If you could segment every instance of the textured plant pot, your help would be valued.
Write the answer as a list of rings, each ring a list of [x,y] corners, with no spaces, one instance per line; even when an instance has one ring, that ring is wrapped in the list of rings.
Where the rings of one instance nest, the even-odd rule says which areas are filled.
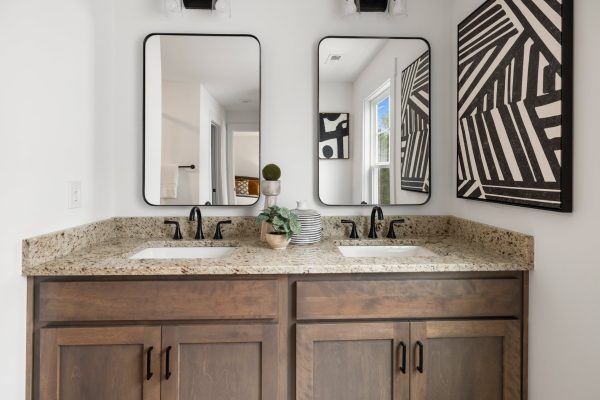
[[[273,231],[273,229],[272,225],[265,222],[264,221],[261,225],[261,227],[260,240],[264,242],[265,240],[266,242],[266,237],[268,234],[269,233]]]
[[[281,192],[281,182],[279,181],[271,181],[263,180],[262,183],[261,187],[262,193],[266,196],[278,196]]]
[[[270,233],[269,232],[266,236],[266,241],[267,243],[272,249],[277,250],[285,250],[290,242],[291,239],[287,238],[286,234]]]

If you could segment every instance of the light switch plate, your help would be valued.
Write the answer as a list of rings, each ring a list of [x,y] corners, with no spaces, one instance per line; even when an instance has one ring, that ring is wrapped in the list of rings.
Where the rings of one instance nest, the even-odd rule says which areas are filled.
[[[68,208],[71,209],[82,208],[82,185],[81,181],[70,181],[68,184]]]

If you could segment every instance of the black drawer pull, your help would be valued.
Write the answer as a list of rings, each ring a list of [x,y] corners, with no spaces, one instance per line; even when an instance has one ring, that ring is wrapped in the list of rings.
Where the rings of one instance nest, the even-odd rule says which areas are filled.
[[[170,362],[170,355],[172,348],[172,346],[168,346],[166,350],[166,369],[165,378],[167,381],[171,377]]]
[[[399,370],[404,374],[406,374],[406,346],[404,342],[400,342],[398,348],[398,360]]]
[[[416,367],[417,371],[422,374],[424,370],[424,346],[422,342],[421,341],[417,341],[416,345],[418,349],[418,363]]]
[[[153,376],[151,361],[151,354],[153,350],[153,348],[152,346],[148,348],[147,353],[146,367],[147,371],[146,376],[146,378],[149,382]]]

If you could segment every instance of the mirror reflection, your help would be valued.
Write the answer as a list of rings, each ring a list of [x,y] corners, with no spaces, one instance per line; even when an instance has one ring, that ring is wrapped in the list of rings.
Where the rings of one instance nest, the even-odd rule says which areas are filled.
[[[425,204],[429,198],[430,186],[430,53],[428,43],[423,39],[385,38],[354,38],[330,37],[322,40],[319,49],[319,196],[322,202],[328,205],[382,204],[386,205]]]
[[[257,40],[250,36],[182,35],[150,35],[145,42],[145,78],[144,97],[145,119],[144,142],[144,197],[150,205],[253,205],[260,195],[260,47]]]

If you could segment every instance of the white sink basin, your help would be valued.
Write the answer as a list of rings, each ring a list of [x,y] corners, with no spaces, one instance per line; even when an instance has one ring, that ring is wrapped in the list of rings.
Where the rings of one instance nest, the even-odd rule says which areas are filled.
[[[438,255],[423,247],[417,246],[337,246],[344,257],[416,257],[420,256],[427,257],[436,256]]]
[[[235,248],[231,247],[166,247],[162,248],[147,248],[129,257],[131,259],[210,259],[223,258],[229,256],[234,252]]]

